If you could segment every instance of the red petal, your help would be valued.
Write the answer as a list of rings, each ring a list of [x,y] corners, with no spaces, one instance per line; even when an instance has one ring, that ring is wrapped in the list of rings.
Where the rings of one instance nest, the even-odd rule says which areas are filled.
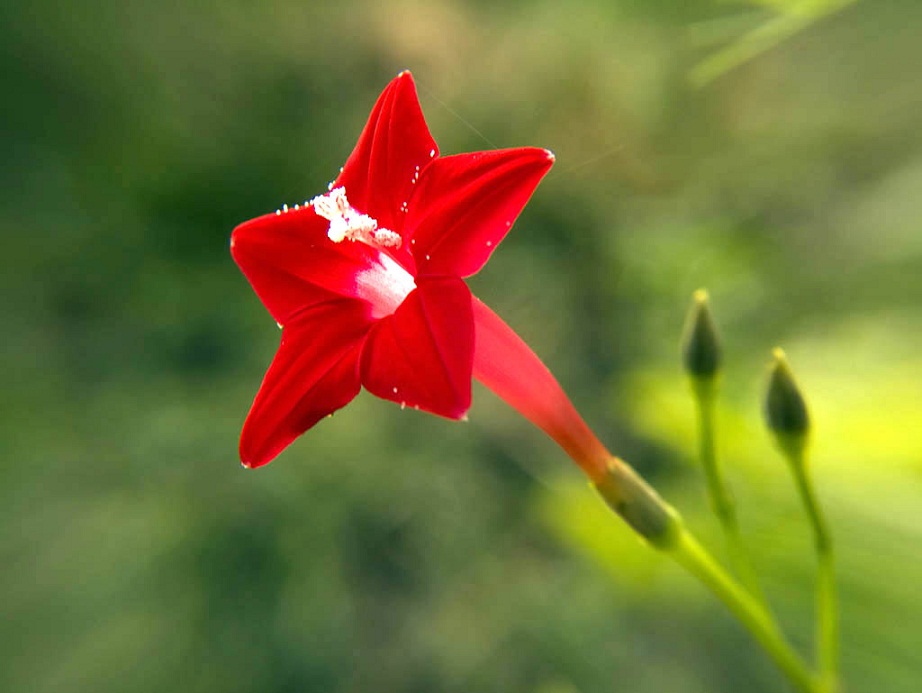
[[[277,214],[264,215],[238,226],[232,235],[231,248],[234,259],[252,284],[254,289],[278,323],[285,325],[301,310],[316,304],[343,297],[361,299],[371,306],[371,311],[376,315],[389,314],[412,287],[412,277],[379,251],[363,243],[346,240],[336,244],[327,238],[328,221],[316,215],[310,207]]]
[[[362,342],[370,324],[365,315],[365,308],[361,303],[340,300],[318,305],[301,314],[283,333],[280,347],[265,377],[245,422],[240,442],[240,457],[246,467],[257,467],[268,463],[296,438],[324,417],[349,403],[360,390],[358,362]]]
[[[424,279],[392,316],[382,320],[372,328],[363,352],[361,365],[362,383],[371,392],[379,397],[450,418],[461,418],[469,410],[471,399],[471,378],[474,340],[470,291],[462,280],[454,276]]]
[[[409,239],[420,274],[447,274],[466,277],[478,272],[505,236],[532,194],[538,183],[553,164],[553,155],[546,150],[534,148],[513,149],[478,152],[440,158],[426,169],[411,200],[405,227],[405,237]]]
[[[489,308],[475,297],[472,302],[476,340],[473,375],[526,418],[544,431],[565,450],[570,457],[579,464],[595,482],[607,473],[610,455],[581,417],[555,378],[524,341]]]
[[[409,199],[419,174],[438,154],[438,148],[430,133],[423,116],[412,76],[406,70],[396,77],[386,88],[379,98],[357,143],[335,184],[344,187],[350,204],[356,209],[375,218],[380,226],[399,233],[403,226],[404,212],[400,209]]]

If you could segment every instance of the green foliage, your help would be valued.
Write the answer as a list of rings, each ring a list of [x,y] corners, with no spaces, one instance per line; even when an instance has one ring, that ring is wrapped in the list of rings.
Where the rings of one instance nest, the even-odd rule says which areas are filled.
[[[558,163],[473,288],[534,346],[612,450],[632,461],[697,530],[709,527],[699,481],[683,463],[693,450],[694,418],[674,354],[688,294],[706,284],[719,307],[724,346],[721,445],[744,531],[761,549],[754,557],[792,630],[808,641],[812,564],[796,498],[758,422],[764,355],[775,342],[786,345],[811,402],[815,480],[841,551],[844,677],[848,689],[914,693],[921,677],[920,526],[922,275],[922,84],[916,79],[922,4],[859,2],[717,65],[722,79],[694,89],[688,79],[703,58],[686,39],[729,7],[708,2],[461,3],[450,0],[323,3],[82,3],[77,7],[17,0],[0,8],[0,76],[3,82],[0,291],[0,505],[0,690],[50,692],[405,692],[776,691],[782,686],[771,666],[704,592],[618,526],[557,449],[485,392],[477,390],[469,424],[453,424],[363,396],[259,472],[240,469],[235,450],[240,427],[279,334],[228,255],[229,232],[240,221],[323,191],[349,152],[378,90],[401,68],[413,68],[430,125],[444,152],[532,144],[554,149]],[[794,16],[775,4],[752,17]],[[746,35],[739,23],[721,41]]]

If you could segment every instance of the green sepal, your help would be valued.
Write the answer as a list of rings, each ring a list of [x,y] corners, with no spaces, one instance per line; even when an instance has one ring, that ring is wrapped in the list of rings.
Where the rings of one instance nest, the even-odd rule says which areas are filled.
[[[655,490],[648,484],[628,465],[618,458],[613,458],[607,474],[594,484],[597,490],[606,502],[627,524],[652,545],[660,549],[667,549],[673,546],[680,536],[683,525],[681,518],[675,509],[663,500]]]

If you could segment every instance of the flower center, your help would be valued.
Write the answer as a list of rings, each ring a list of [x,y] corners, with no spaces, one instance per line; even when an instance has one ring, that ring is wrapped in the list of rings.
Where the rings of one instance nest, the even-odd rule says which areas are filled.
[[[355,296],[371,304],[371,314],[374,319],[379,319],[394,313],[404,300],[416,287],[414,277],[386,253],[379,251],[377,261],[355,274]]]
[[[399,248],[402,240],[399,234],[386,228],[379,228],[377,220],[365,214],[361,213],[350,205],[346,196],[345,186],[330,189],[327,194],[315,197],[309,203],[318,215],[330,221],[327,236],[333,243],[339,243],[345,240],[358,241],[382,248]]]
[[[400,247],[402,240],[399,234],[386,228],[379,228],[377,220],[358,211],[349,204],[344,187],[331,188],[327,194],[315,197],[309,203],[317,214],[330,222],[327,234],[332,243],[340,243],[346,240],[364,243],[377,250],[376,259],[365,268],[355,274],[355,293],[357,297],[368,302],[372,307],[372,317],[378,319],[393,314],[409,293],[416,288],[414,277],[383,249],[395,249]]]

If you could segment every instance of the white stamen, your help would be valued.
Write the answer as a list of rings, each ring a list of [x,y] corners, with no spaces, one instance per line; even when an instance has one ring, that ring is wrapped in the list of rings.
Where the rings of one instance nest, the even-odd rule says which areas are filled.
[[[402,242],[400,235],[394,232],[384,228],[380,228],[372,230],[372,236],[376,244],[385,247],[399,247]]]
[[[347,227],[343,220],[338,218],[331,220],[328,230],[328,238],[335,243],[340,243],[346,238],[347,232]]]
[[[330,221],[327,235],[332,242],[339,243],[346,239],[364,242],[370,245],[386,248],[398,248],[401,244],[402,240],[399,234],[386,228],[379,228],[376,220],[369,216],[361,213],[350,205],[346,196],[345,188],[341,186],[330,190],[328,194],[315,197],[309,203],[318,215]]]

